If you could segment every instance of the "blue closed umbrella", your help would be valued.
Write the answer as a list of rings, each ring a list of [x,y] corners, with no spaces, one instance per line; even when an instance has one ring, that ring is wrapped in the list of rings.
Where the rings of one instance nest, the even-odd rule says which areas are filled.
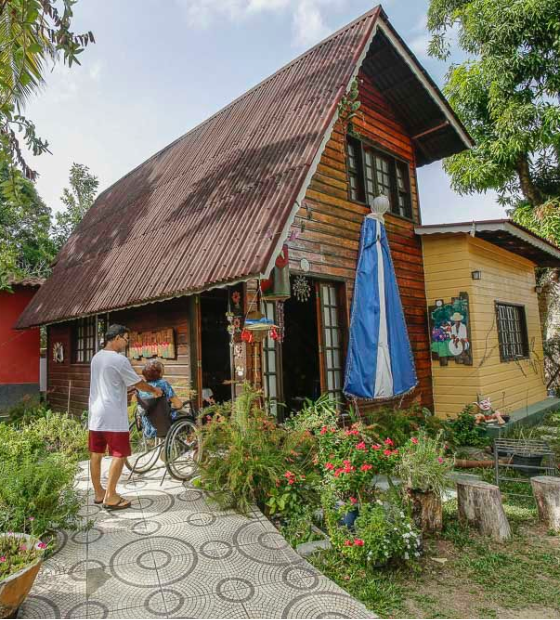
[[[410,392],[417,384],[415,367],[384,224],[383,215],[389,208],[388,197],[381,195],[372,202],[372,213],[366,217],[362,226],[359,254],[351,312],[350,333],[345,375],[344,392],[348,397],[367,400],[388,399]]]

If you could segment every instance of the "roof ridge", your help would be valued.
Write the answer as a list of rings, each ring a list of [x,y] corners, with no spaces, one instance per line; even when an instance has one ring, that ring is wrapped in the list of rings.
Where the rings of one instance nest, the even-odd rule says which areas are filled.
[[[299,62],[305,57],[311,53],[347,31],[362,21],[373,16],[382,14],[385,15],[381,3],[376,6],[339,29],[304,52],[270,75],[266,77],[207,118],[199,123],[152,155],[115,181],[100,193],[96,200],[102,196],[121,181],[131,175],[141,167],[156,158],[163,153],[167,151],[179,142],[225,112],[240,101],[266,84],[276,77],[289,69]]]

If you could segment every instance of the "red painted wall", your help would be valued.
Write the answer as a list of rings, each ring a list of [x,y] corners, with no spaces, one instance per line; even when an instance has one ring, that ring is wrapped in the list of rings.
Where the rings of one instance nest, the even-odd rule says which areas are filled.
[[[13,293],[0,291],[0,385],[7,384],[39,383],[40,335],[39,329],[17,330],[12,329],[17,319],[36,292],[36,288],[22,287],[15,285]]]

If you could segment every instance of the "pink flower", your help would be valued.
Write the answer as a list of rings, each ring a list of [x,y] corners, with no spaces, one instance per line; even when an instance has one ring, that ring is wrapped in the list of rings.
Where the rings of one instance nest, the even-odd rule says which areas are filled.
[[[351,461],[347,460],[343,460],[343,463],[346,468],[349,468],[351,465]]]
[[[374,444],[372,447],[372,449],[376,451],[381,449],[381,446],[378,444]]]
[[[29,516],[29,521],[32,522],[35,520],[35,517],[31,516],[30,518]]]
[[[43,542],[40,542],[35,546],[39,549],[43,550],[47,548],[47,544]]]
[[[392,450],[391,454],[394,456],[398,455],[398,449],[393,449],[395,450]]]
[[[291,478],[295,475],[292,472],[288,471],[286,471],[284,475],[287,479]]]
[[[354,541],[354,545],[357,546],[361,547],[364,546],[364,541],[362,539],[356,538]]]
[[[359,431],[355,429],[351,429],[353,430],[346,430],[345,432],[346,436],[354,436],[359,435]]]
[[[356,445],[356,449],[359,450],[366,450],[366,446],[365,442],[362,441]]]
[[[383,454],[388,457],[389,456],[391,456],[392,452],[391,450],[387,449],[385,450],[384,450]]]
[[[386,440],[384,442],[385,445],[389,446],[393,446],[394,444],[394,443],[390,438],[386,438]]]
[[[328,462],[325,465],[325,469],[329,470],[333,470],[334,469],[334,465],[332,463]]]
[[[6,556],[1,556],[0,558],[0,562],[2,562],[3,563],[7,561],[7,560]]]
[[[349,547],[353,546],[354,543],[350,540],[345,540],[344,545],[344,546]]]
[[[20,551],[27,551],[27,546],[25,545],[21,545],[19,548]]]
[[[444,460],[442,457],[438,457],[438,463],[443,464]]]
[[[419,441],[416,437],[412,437],[411,440],[412,443],[416,445],[417,443],[418,445]]]
[[[354,497],[350,497],[349,500],[353,505],[357,504],[358,500]]]
[[[365,463],[365,464],[362,465],[360,469],[362,470],[360,471],[366,472],[372,469],[373,467],[373,465]]]
[[[334,475],[337,479],[340,475],[340,474],[344,472],[345,471],[344,468],[338,468],[334,473]]]
[[[320,434],[322,435],[326,434],[328,429],[326,428],[328,427],[324,426],[321,429]]]

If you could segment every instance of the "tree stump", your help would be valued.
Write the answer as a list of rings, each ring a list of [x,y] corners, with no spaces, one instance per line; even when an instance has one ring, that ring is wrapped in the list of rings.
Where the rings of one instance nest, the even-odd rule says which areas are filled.
[[[560,532],[560,477],[544,476],[536,476],[531,479],[532,490],[537,504],[539,519],[545,522],[552,531]]]
[[[481,534],[489,536],[495,540],[501,542],[510,538],[511,534],[510,526],[503,508],[499,487],[482,481],[457,481],[458,514],[460,521],[476,527]]]
[[[425,492],[408,488],[408,494],[411,500],[412,506],[412,516],[417,526],[423,532],[434,532],[441,531],[443,523],[441,498],[438,494],[429,491]]]

